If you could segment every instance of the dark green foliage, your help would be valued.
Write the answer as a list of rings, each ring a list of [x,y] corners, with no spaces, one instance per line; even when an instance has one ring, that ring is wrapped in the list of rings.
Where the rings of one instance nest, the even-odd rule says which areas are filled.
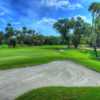
[[[88,88],[85,87],[81,88],[77,88],[73,87],[75,88],[69,87],[71,88],[63,87],[46,87],[44,88],[36,89],[28,93],[26,93],[15,100],[100,100],[100,89],[99,87],[91,88],[92,87]]]
[[[99,29],[99,25],[100,23],[97,23],[100,21],[98,20],[100,17],[100,3],[96,2],[92,3],[89,7],[89,10],[92,14],[92,36],[93,34],[92,38],[93,37],[92,41],[92,45],[94,48],[95,56],[98,57],[97,48],[97,44],[98,46],[97,42],[99,42],[98,39],[99,41],[98,35],[99,37],[100,30]]]
[[[58,44],[64,44],[64,42],[59,35],[58,37],[56,36],[45,36],[38,33],[34,30],[30,29],[29,29],[26,27],[22,27],[22,29],[21,30],[15,29],[14,28],[11,24],[7,24],[7,28],[6,26],[5,31],[6,32],[3,36],[2,34],[4,33],[0,32],[0,44],[1,44],[3,40],[6,45],[7,43],[9,47],[14,47],[18,44],[19,45],[30,45],[28,46],[37,45],[58,45],[56,44],[60,45]]]
[[[4,34],[1,30],[0,35],[0,46],[3,42]]]
[[[8,23],[6,28],[5,29],[7,36],[8,40],[9,38],[10,37],[14,35],[14,30],[11,24],[9,23]]]
[[[9,23],[8,22],[6,29],[5,28],[7,39],[6,37],[9,48],[10,47],[15,47],[16,45],[16,37],[14,33],[15,33],[15,31],[11,24]]]
[[[69,42],[69,34],[68,36],[69,28],[69,20],[67,19],[62,19],[58,20],[54,25],[54,28],[60,33],[61,33],[62,38],[65,40],[68,46],[70,45]]]
[[[69,47],[71,46],[69,45],[74,45],[75,49],[76,48],[79,46],[82,35],[85,36],[87,36],[87,33],[89,35],[90,30],[91,26],[92,25],[90,25],[85,22],[84,21],[81,17],[76,17],[78,18],[71,18],[70,20],[66,19],[62,19],[57,21],[54,25],[54,28],[61,34],[63,38],[66,42]],[[89,26],[87,30],[86,24],[87,25]],[[73,30],[73,33],[70,32],[70,30]]]

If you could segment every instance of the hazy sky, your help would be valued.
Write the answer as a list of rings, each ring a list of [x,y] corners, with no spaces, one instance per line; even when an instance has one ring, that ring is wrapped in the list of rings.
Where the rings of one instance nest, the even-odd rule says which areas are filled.
[[[100,2],[100,0],[0,0],[0,29],[4,29],[4,28],[8,22],[10,22],[15,26],[13,27],[19,28],[23,26],[27,26],[35,29],[42,33],[51,35],[53,34],[57,34],[57,32],[52,28],[52,24],[58,19],[61,18],[67,18],[79,16],[82,16],[85,21],[90,22],[91,20],[91,15],[88,11],[88,7],[91,3],[96,1],[99,2]]]

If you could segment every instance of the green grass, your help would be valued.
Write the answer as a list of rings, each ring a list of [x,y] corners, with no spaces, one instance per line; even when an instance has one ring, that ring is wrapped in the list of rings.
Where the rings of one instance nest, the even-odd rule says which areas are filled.
[[[34,90],[28,93],[26,93],[23,95],[17,98],[16,100],[100,100],[100,89],[99,87],[95,88],[74,88],[60,87],[44,87],[46,88],[42,88]]]
[[[41,64],[46,63],[54,60],[61,59],[59,58],[63,59],[63,57],[59,57],[62,55],[57,51],[52,49],[48,49],[48,46],[38,47],[39,46],[35,47],[24,47],[20,48],[22,47],[17,48],[19,47],[15,48],[5,48],[7,47],[3,48],[0,48],[0,69],[5,69],[16,68],[25,67],[29,65],[31,65],[29,66],[33,65]]]
[[[71,60],[75,62],[86,66],[87,67],[100,72],[100,61],[93,59],[92,60],[92,56],[89,50],[87,53],[87,51],[71,49],[67,49],[66,46],[38,46],[34,47],[36,46],[30,47],[23,47],[9,48],[5,46],[2,47],[0,47],[0,69],[5,69],[18,68],[34,65],[46,63],[57,60]],[[60,49],[61,49],[65,50],[61,52]]]

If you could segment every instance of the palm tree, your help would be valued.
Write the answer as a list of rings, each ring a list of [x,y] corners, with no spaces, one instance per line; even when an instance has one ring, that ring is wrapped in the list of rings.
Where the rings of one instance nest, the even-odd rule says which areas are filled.
[[[5,29],[6,33],[9,39],[11,36],[13,36],[14,32],[14,30],[11,24],[9,23],[8,23],[6,28]]]
[[[27,33],[27,27],[22,27],[22,29],[23,33]]]
[[[93,45],[96,57],[98,57],[97,49],[96,42],[97,37],[96,30],[96,19],[100,14],[100,3],[95,2],[91,4],[88,10],[92,13],[92,29],[93,41]]]
[[[73,40],[72,41],[75,48],[79,48],[78,47],[80,43],[82,33],[82,29],[84,24],[84,20],[80,17],[77,17],[76,22],[75,20],[75,25],[73,26],[74,30]]]
[[[7,27],[5,28],[6,36],[7,36],[8,45],[9,47],[13,47],[13,43],[14,43],[14,45],[15,45],[15,41],[13,42],[13,39],[12,39],[14,35],[15,31],[13,27],[10,23],[7,24]],[[15,46],[14,47],[15,47]]]

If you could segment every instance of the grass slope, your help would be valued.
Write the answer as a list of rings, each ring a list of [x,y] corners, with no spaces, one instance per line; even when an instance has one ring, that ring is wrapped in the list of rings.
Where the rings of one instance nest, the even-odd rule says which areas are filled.
[[[21,96],[16,99],[17,100],[100,100],[100,88],[73,88],[59,87],[46,87],[48,88],[43,88],[34,90]]]
[[[0,50],[0,69],[6,69],[17,68],[29,66],[34,65],[41,64],[56,60],[71,60],[86,66],[90,68],[100,72],[100,61],[98,61],[94,59],[92,59],[91,54],[90,52],[85,51],[81,50],[80,52],[80,50],[70,49],[65,48],[65,46],[38,46],[36,47],[21,47],[13,48],[1,47]],[[64,51],[60,51],[60,49],[64,49]]]

